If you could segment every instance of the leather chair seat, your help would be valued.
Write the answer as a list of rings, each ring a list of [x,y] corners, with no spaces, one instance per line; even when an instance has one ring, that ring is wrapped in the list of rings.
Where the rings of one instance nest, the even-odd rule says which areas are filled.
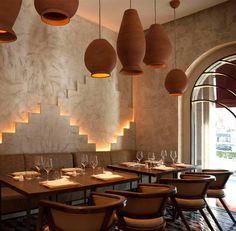
[[[165,227],[166,223],[163,217],[156,218],[150,219],[136,219],[132,218],[124,217],[124,219],[126,223],[127,224],[126,229],[131,230],[142,230],[146,231],[153,230],[161,230]],[[117,224],[118,220],[118,219],[115,215],[115,220]]]
[[[176,202],[177,201],[179,207],[187,209],[191,209],[196,210],[194,209],[204,208],[205,206],[205,201],[202,199],[186,199],[176,198]]]
[[[208,189],[207,192],[207,197],[212,198],[224,198],[225,196],[224,190],[222,189]]]

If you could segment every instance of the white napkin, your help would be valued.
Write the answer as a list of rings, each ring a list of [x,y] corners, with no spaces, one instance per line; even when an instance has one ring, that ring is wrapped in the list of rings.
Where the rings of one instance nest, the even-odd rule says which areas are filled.
[[[156,166],[152,168],[152,169],[164,171],[174,170],[176,168],[172,167],[168,167],[163,165],[164,166]]]
[[[144,164],[142,164],[135,162],[122,162],[121,165],[128,167],[135,167],[144,166]]]
[[[11,175],[16,176],[22,176],[20,175],[24,176],[29,175],[33,176],[37,176],[40,174],[38,172],[34,171],[24,171],[20,172],[15,172],[11,173]]]
[[[41,182],[40,184],[41,184],[46,187],[51,188],[58,188],[68,186],[80,185],[78,184],[80,183],[71,181],[70,180],[66,178],[62,178],[60,179],[53,180]]]
[[[180,167],[189,167],[194,166],[190,164],[180,163],[176,163],[172,165],[175,165],[173,166]]]
[[[107,173],[109,174],[105,173],[101,173],[103,174],[92,175],[92,177],[102,180],[107,180],[116,179],[123,178],[123,176],[116,174],[115,174]]]
[[[73,168],[62,168],[61,170],[64,172],[69,172],[78,171],[82,171],[82,169],[77,167]]]

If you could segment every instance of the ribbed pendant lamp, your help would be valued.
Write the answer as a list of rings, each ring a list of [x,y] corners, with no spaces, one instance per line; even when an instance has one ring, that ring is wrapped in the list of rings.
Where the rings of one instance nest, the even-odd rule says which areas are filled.
[[[174,56],[175,62],[175,67],[168,73],[166,78],[165,81],[165,86],[167,90],[171,96],[182,96],[185,89],[186,89],[187,85],[187,77],[185,73],[181,69],[177,69],[176,66],[176,16],[175,9],[179,6],[180,2],[179,0],[173,0],[170,2],[170,6],[174,9],[174,21],[175,43],[174,41],[175,47],[175,58]]]
[[[69,23],[71,18],[73,17],[76,12],[78,8],[79,2],[79,0],[34,0],[34,2],[35,8],[41,17],[42,21],[49,25],[60,26],[65,25]]]
[[[121,24],[118,36],[117,45],[117,52],[120,60],[123,66],[120,72],[126,75],[139,75],[143,73],[143,72],[140,66],[143,60],[145,53],[145,46],[146,48],[145,38],[142,25],[139,18],[137,10],[131,8],[131,0],[130,1],[130,9],[126,10],[124,13]]]
[[[12,42],[18,39],[15,33],[12,28],[19,13],[21,7],[22,1],[23,0],[1,0],[0,3],[0,43],[3,43]]]
[[[95,40],[91,42],[86,50],[84,58],[84,61],[87,68],[90,72],[91,73],[91,77],[98,78],[103,78],[110,77],[111,73],[114,68],[116,64],[116,53],[114,49],[110,43],[106,40],[101,38],[101,0],[99,0],[99,39],[95,39]]]
[[[154,0],[155,19],[155,23],[151,25],[145,37],[146,39],[146,51],[144,59],[144,63],[148,66],[152,68],[157,69],[165,68],[166,66],[166,62],[170,56],[171,55],[172,47],[169,39],[162,25],[158,24],[157,21],[157,17],[156,0]]]

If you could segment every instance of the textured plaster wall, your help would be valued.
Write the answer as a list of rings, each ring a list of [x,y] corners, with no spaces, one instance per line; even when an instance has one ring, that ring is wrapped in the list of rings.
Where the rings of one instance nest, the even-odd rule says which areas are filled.
[[[13,121],[22,121],[26,111],[32,111],[37,103],[57,105],[60,100],[61,112],[66,111],[67,115],[72,116],[73,124],[80,126],[80,130],[89,135],[89,140],[103,147],[114,141],[114,135],[119,130],[121,125],[132,119],[131,97],[130,94],[131,82],[129,78],[119,77],[117,73],[118,69],[114,70],[111,78],[105,79],[92,79],[84,64],[83,58],[85,50],[89,43],[98,36],[98,26],[78,16],[73,17],[69,25],[61,27],[53,27],[42,23],[39,16],[34,8],[33,1],[23,1],[21,10],[16,22],[14,29],[18,37],[17,42],[6,44],[0,44],[0,132],[5,132],[14,130]],[[19,153],[26,150],[29,152],[41,151],[46,152],[55,151],[50,147],[55,146],[60,147],[61,136],[54,135],[51,141],[53,145],[48,144],[46,148],[40,146],[40,141],[36,149],[25,147],[24,150],[18,149]],[[105,28],[102,31],[104,37],[115,46],[117,34]],[[45,138],[49,130],[46,123],[43,129],[41,124],[41,134],[45,133]],[[60,126],[60,122],[55,124],[57,131]],[[7,152],[7,147],[5,147],[3,152]],[[82,150],[78,146],[75,150]],[[67,151],[63,145],[63,151]],[[24,136],[23,132],[20,136]],[[68,150],[72,151],[70,147]]]
[[[178,149],[178,99],[174,97],[170,97],[164,87],[164,80],[167,73],[173,66],[173,57],[169,60],[167,69],[161,71],[159,70],[155,71],[145,68],[145,74],[141,77],[134,78],[134,103],[136,127],[136,140],[137,148],[143,150],[151,150],[159,152],[163,149],[171,150]],[[196,59],[201,55],[215,46],[236,40],[236,0],[231,0],[225,3],[184,18],[177,20],[176,26],[177,38],[177,67],[185,71],[191,64]],[[173,37],[174,33],[173,23],[169,23],[164,25],[173,45]],[[191,153],[181,153],[183,157],[187,156]],[[182,123],[186,122],[180,117]],[[190,102],[190,98],[185,100]],[[188,136],[191,134],[184,134]]]

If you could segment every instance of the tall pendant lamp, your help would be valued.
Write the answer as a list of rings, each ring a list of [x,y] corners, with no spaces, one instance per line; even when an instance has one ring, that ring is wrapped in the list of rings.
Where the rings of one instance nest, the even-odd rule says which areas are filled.
[[[19,13],[21,7],[22,1],[23,0],[1,0],[0,3],[0,43],[3,43],[12,42],[18,39],[15,33],[12,28]]]
[[[170,56],[171,54],[172,48],[171,43],[162,25],[158,24],[157,19],[156,0],[154,0],[155,19],[155,23],[151,25],[145,37],[146,39],[146,51],[144,59],[144,63],[148,66],[152,68],[157,69],[165,68],[166,66],[166,62]]]
[[[86,50],[84,57],[84,61],[87,68],[90,72],[91,73],[91,77],[98,78],[103,78],[110,77],[111,73],[114,68],[116,64],[116,54],[115,50],[110,43],[106,40],[101,38],[101,0],[99,0],[99,38],[91,42]]]
[[[47,24],[57,26],[61,26],[69,23],[71,18],[72,17],[73,17],[76,12],[78,8],[79,2],[79,0],[34,0],[34,3],[36,11],[38,12],[41,17],[42,21]]]
[[[170,2],[170,6],[174,9],[174,21],[175,43],[174,41],[175,47],[175,58],[174,56],[175,62],[175,66],[167,75],[165,81],[165,86],[167,90],[171,96],[182,96],[183,93],[187,86],[187,77],[185,73],[181,69],[177,69],[176,66],[176,16],[175,9],[179,6],[180,2],[179,0],[173,0]]]
[[[139,75],[143,73],[143,72],[140,66],[143,60],[145,53],[145,49],[146,45],[145,42],[145,38],[142,25],[136,10],[131,8],[131,0],[130,1],[130,9],[126,10],[124,13],[121,24],[118,36],[117,45],[117,50],[118,56],[123,66],[120,72],[126,75]]]

